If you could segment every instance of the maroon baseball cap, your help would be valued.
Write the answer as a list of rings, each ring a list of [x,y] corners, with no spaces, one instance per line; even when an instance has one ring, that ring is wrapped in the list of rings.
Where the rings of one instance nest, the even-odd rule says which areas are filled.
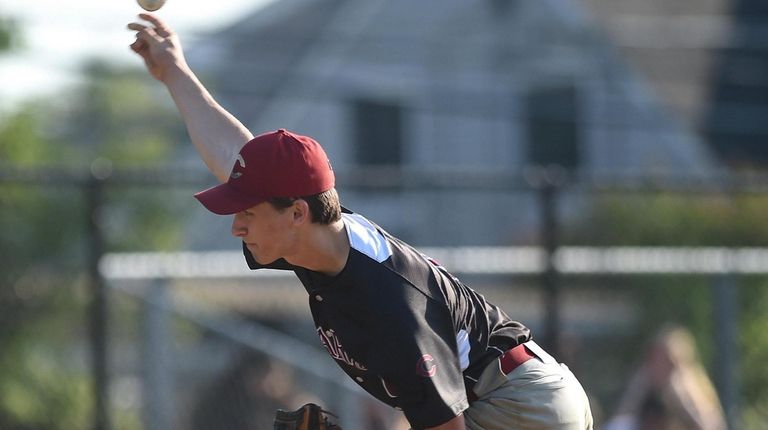
[[[196,198],[211,212],[221,215],[233,214],[254,206],[271,198],[280,197],[292,198],[314,195],[328,190],[334,187],[335,181],[334,175],[329,159],[319,143],[309,137],[292,133],[282,128],[276,131],[259,135],[244,145],[240,151],[229,178],[226,182],[195,194]]]

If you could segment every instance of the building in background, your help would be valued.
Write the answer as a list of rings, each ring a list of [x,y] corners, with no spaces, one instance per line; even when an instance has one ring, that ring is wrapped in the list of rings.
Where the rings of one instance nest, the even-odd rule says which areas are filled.
[[[644,177],[674,173],[678,175],[705,175],[719,165],[706,144],[669,105],[639,68],[633,67],[598,26],[600,16],[576,1],[518,2],[509,0],[418,2],[399,0],[283,0],[271,4],[190,49],[189,60],[220,101],[255,133],[283,127],[316,137],[326,147],[339,177],[342,201],[353,210],[364,213],[392,232],[417,245],[495,245],[533,241],[539,216],[535,194],[492,182],[493,178],[516,177],[530,167],[556,164],[580,175],[590,177]],[[389,189],[385,192],[360,191],[344,179],[346,173],[365,167],[371,175],[453,177],[485,175],[491,182],[472,190]]]
[[[598,19],[599,25],[632,67],[651,83],[656,96],[667,105],[688,129],[702,136],[719,157],[730,166],[753,169],[765,167],[768,162],[768,127],[765,120],[768,115],[768,31],[768,3],[760,0],[680,0],[673,2],[654,0],[640,2],[629,0],[582,0],[588,9]]]

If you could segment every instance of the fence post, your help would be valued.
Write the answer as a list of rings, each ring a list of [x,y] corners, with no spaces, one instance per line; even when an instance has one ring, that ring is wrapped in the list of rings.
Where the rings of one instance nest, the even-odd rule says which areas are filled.
[[[144,367],[143,388],[143,407],[146,430],[171,430],[173,421],[173,406],[171,356],[170,346],[173,341],[170,333],[169,320],[169,311],[168,280],[164,279],[151,280],[143,305],[144,309],[142,357],[142,362]]]
[[[714,364],[715,370],[715,382],[726,417],[728,428],[733,429],[741,428],[739,418],[739,399],[738,350],[739,346],[737,341],[739,337],[738,322],[738,282],[734,273],[725,273],[716,278],[713,286],[714,316],[717,329],[715,335],[717,345]]]
[[[101,220],[103,201],[103,181],[107,177],[93,174],[84,185],[86,198],[87,242],[88,267],[91,291],[91,301],[89,305],[89,331],[91,350],[94,404],[93,430],[111,430],[111,425],[109,410],[109,363],[107,335],[108,331],[108,294],[104,280],[99,270],[99,262],[104,253],[104,246],[101,228]]]
[[[559,228],[557,210],[557,201],[560,187],[563,181],[564,170],[556,165],[540,170],[536,183],[538,187],[540,207],[542,216],[540,238],[545,254],[545,267],[542,273],[542,283],[544,295],[544,313],[543,342],[551,354],[556,357],[560,357],[561,347],[561,296],[559,276],[555,262],[555,256],[559,243]]]

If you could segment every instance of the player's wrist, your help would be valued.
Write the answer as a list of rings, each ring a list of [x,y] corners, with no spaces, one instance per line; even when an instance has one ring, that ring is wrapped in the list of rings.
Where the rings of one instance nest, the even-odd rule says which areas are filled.
[[[194,74],[192,71],[183,59],[177,59],[170,61],[164,66],[160,68],[158,79],[169,87],[176,87],[180,84],[194,80]]]

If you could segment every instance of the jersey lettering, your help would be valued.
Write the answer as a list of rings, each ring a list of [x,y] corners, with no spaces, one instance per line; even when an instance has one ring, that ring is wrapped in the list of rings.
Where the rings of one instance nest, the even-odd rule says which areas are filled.
[[[321,327],[318,327],[317,330],[319,337],[331,356],[335,359],[363,371],[367,370],[367,367],[350,357],[348,353],[344,349],[341,343],[333,330],[325,330]]]

